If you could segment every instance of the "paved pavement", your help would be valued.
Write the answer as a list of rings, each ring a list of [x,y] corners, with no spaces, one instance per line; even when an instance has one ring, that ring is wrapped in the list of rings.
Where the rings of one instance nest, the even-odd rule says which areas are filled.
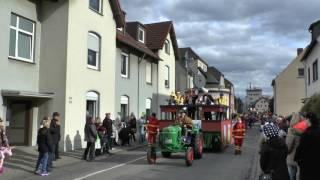
[[[185,166],[183,154],[178,154],[169,159],[161,158],[158,161],[156,165],[148,165],[145,156],[145,148],[141,148],[128,151],[119,151],[114,155],[106,157],[102,157],[91,163],[82,161],[78,161],[73,163],[60,166],[57,164],[50,176],[46,177],[41,177],[34,175],[30,172],[25,172],[23,179],[30,180],[44,179],[67,180],[81,180],[83,179],[102,180],[106,179],[111,180],[142,180],[146,179],[159,180],[167,179],[172,180],[182,179],[187,180],[194,180],[198,178],[200,180],[256,180],[259,172],[258,159],[258,140],[259,136],[258,127],[254,127],[253,129],[248,130],[243,149],[243,153],[240,157],[233,154],[233,146],[230,146],[220,153],[205,153],[203,159],[194,161],[194,164],[190,167]],[[22,179],[22,177],[1,177],[0,179]],[[27,160],[21,163],[29,163],[34,165]]]

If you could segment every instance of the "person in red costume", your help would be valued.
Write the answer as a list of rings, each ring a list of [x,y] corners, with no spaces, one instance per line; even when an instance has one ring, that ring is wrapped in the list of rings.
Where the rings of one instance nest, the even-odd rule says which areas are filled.
[[[245,125],[241,119],[242,118],[238,118],[236,123],[235,124],[233,128],[233,135],[235,147],[235,155],[241,154],[242,150],[241,152],[241,146],[242,148],[243,141],[245,134]]]
[[[152,144],[151,145],[155,143],[156,141],[156,137],[158,132],[159,126],[159,122],[157,118],[156,119],[156,114],[154,113],[153,112],[150,118],[149,118],[147,126],[148,138],[148,144]]]

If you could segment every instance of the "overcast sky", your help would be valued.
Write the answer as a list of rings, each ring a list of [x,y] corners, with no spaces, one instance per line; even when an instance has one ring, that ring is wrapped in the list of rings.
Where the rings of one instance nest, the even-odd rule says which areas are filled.
[[[179,47],[192,47],[208,64],[216,67],[225,74],[226,78],[232,81],[235,86],[237,95],[244,97],[246,89],[251,81],[254,86],[262,87],[265,95],[272,95],[272,89],[271,85],[272,79],[286,67],[293,59],[296,55],[296,49],[300,47],[305,47],[309,43],[310,37],[308,30],[309,25],[320,18],[319,12],[320,0],[120,0],[123,10],[127,12],[127,21],[139,21],[143,23],[150,23],[160,21],[172,20],[175,26],[176,34],[178,38]]]

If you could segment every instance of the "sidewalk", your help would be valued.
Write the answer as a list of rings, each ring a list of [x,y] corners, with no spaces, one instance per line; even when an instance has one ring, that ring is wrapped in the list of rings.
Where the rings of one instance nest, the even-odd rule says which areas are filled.
[[[34,170],[38,156],[37,147],[16,147],[13,150],[13,156],[6,159],[4,165],[5,169],[4,173],[0,175],[0,180],[11,179],[23,179],[23,177],[28,176],[34,173]],[[61,157],[58,161],[54,161],[53,168],[62,168],[67,166],[71,166],[75,164],[82,163],[86,163],[85,161],[81,160],[84,150],[74,150],[76,151],[62,152],[60,153]],[[110,151],[115,155],[123,151],[129,151],[140,148],[146,146],[143,144],[135,144],[129,147],[119,146],[112,147],[114,148]],[[103,155],[95,158],[99,160],[103,159],[108,158],[108,155]]]

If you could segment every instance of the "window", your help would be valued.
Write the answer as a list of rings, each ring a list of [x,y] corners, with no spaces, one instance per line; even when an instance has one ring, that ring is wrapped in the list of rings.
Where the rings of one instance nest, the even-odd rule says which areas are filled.
[[[311,79],[310,67],[309,69],[308,67],[308,85],[310,85]]]
[[[298,68],[298,77],[304,77],[304,68]]]
[[[318,79],[318,61],[316,60],[313,64],[313,81],[317,81]]]
[[[89,32],[88,37],[88,60],[87,65],[89,68],[98,70],[99,69],[100,53],[100,36],[95,33]]]
[[[147,98],[146,101],[146,115],[147,117],[151,115],[151,111],[152,99],[151,98]]]
[[[166,40],[165,43],[165,52],[168,54],[170,54],[170,44],[169,40]]]
[[[121,110],[120,109],[121,113],[120,111],[121,120],[125,122],[126,122],[126,121],[129,116],[129,97],[125,95],[123,96],[121,96],[120,102],[121,106],[120,104],[121,108],[120,106]]]
[[[138,31],[138,40],[143,43],[145,42],[145,31],[143,29],[139,28]]]
[[[170,75],[170,68],[167,64],[165,67],[165,87],[168,88],[170,87],[169,83],[171,82],[169,81]]]
[[[89,8],[92,9],[92,10],[97,12],[101,14],[102,12],[102,0],[89,0]]]
[[[122,53],[121,56],[121,76],[127,78],[129,77],[129,59],[128,54]]]
[[[29,20],[14,14],[11,14],[10,35],[9,57],[12,58],[28,62],[34,62],[33,59],[34,42],[35,30],[35,23]]]
[[[89,91],[88,93],[87,91],[86,98],[86,105],[87,115],[88,115],[95,118],[99,116],[99,95],[98,93],[93,91]]]
[[[147,62],[146,65],[146,81],[148,84],[152,84],[152,66],[151,62]]]

